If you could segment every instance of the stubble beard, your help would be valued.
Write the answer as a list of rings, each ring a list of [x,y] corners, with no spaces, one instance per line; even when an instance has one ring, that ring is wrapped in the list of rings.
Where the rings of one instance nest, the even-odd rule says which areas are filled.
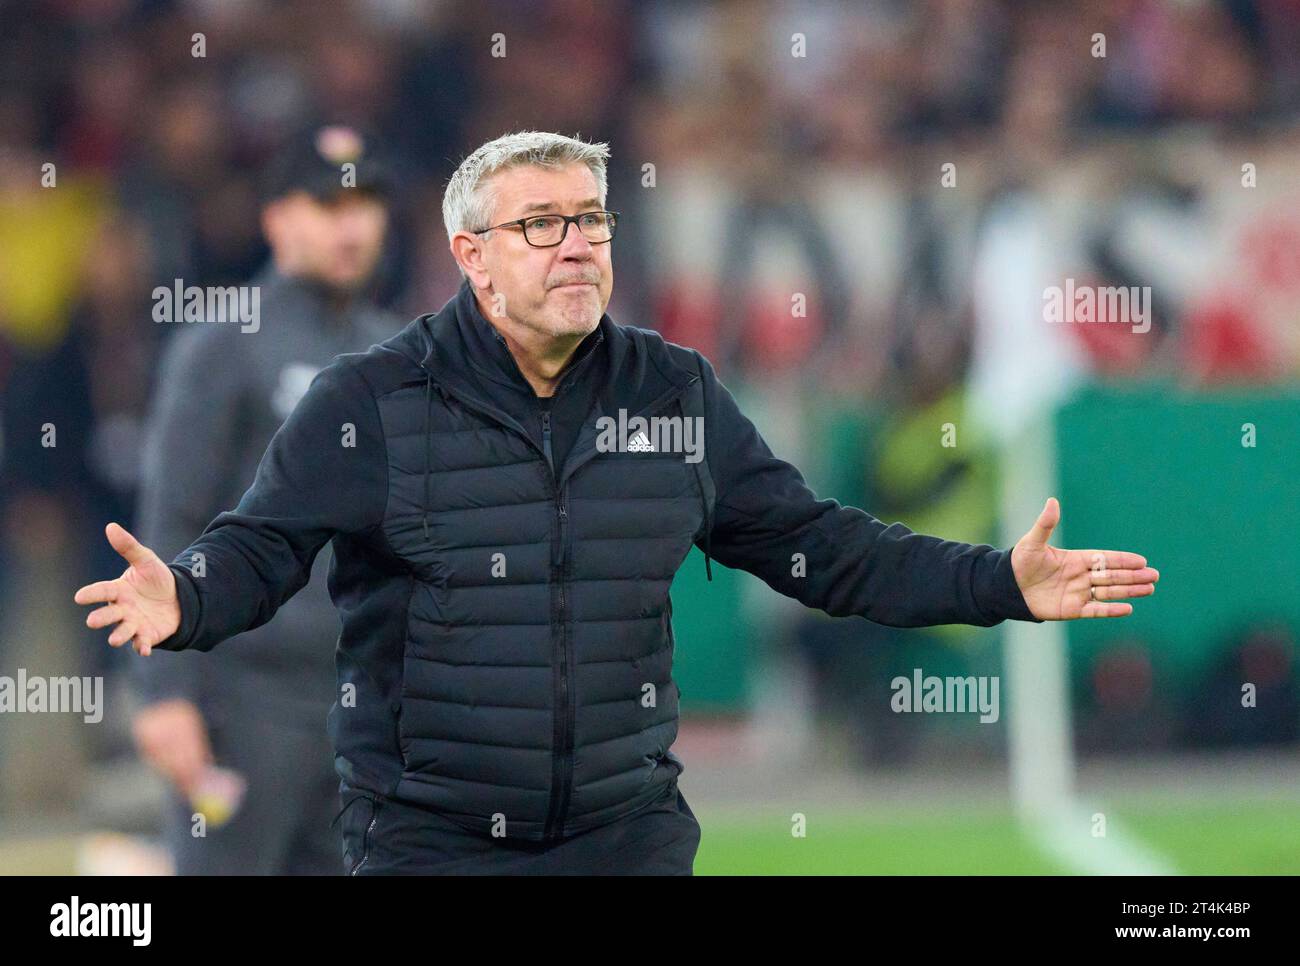
[[[596,289],[591,289],[592,297],[569,300],[575,303],[551,307],[547,320],[547,333],[554,337],[578,335],[584,336],[588,334],[598,325],[601,315]]]

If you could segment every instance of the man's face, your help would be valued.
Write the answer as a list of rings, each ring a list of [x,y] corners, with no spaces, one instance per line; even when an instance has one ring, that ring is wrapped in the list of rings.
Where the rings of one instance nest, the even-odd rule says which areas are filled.
[[[384,202],[368,193],[343,190],[324,202],[304,192],[298,192],[272,202],[263,211],[263,226],[278,268],[285,274],[314,279],[337,291],[349,292],[361,287],[369,280],[381,255],[388,217]]]
[[[613,279],[610,243],[590,244],[574,224],[569,224],[563,241],[557,246],[539,249],[529,245],[519,227],[498,229],[478,238],[481,257],[465,267],[489,311],[500,305],[506,315],[517,323],[547,337],[589,334],[597,327],[610,299]],[[595,177],[584,163],[558,168],[520,166],[502,171],[491,179],[489,190],[495,190],[496,203],[490,226],[544,212],[570,215],[602,210]]]

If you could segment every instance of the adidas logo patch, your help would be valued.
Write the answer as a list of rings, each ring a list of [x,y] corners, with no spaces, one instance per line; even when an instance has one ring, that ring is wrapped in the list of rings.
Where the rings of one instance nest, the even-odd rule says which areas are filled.
[[[655,452],[655,448],[643,432],[637,431],[627,443],[627,452]]]
[[[640,416],[629,418],[625,409],[620,408],[616,416],[604,415],[597,417],[596,450],[601,453],[683,453],[686,463],[696,463],[703,459],[704,435],[703,416],[657,415],[647,418]]]

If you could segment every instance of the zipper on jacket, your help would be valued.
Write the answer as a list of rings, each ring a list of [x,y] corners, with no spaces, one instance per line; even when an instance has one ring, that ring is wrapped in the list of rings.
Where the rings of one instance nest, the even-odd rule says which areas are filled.
[[[543,447],[546,458],[551,467],[553,477],[556,472],[552,453],[551,436],[551,410],[548,408],[542,410],[541,416],[543,433]]]
[[[563,489],[557,489],[557,506],[559,543],[555,569],[555,577],[557,586],[559,639],[557,648],[558,670],[556,677],[556,715],[555,746],[557,753],[553,760],[553,794],[551,800],[552,809],[544,831],[545,837],[558,839],[561,835],[571,793],[573,744],[576,727],[576,706],[572,699],[572,677],[574,672],[567,625],[565,585],[565,569],[567,553],[568,512]]]
[[[568,531],[569,517],[563,493],[560,491],[559,498],[558,512],[560,531],[559,561],[562,569],[568,548],[567,535]],[[563,596],[560,601],[563,605]]]
[[[576,726],[576,707],[572,699],[572,659],[567,631],[567,615],[564,568],[567,550],[568,512],[554,459],[552,445],[551,410],[547,408],[541,412],[543,447],[555,485],[558,525],[558,539],[553,556],[553,576],[557,591],[557,610],[556,621],[558,632],[555,643],[555,725],[553,730],[552,791],[544,833],[545,837],[558,839],[561,834],[571,792],[573,743]]]

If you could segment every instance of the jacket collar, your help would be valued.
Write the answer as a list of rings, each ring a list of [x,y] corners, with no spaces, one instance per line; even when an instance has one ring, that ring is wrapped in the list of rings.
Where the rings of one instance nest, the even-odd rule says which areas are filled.
[[[526,395],[531,401],[536,392],[519,369],[518,364],[500,331],[485,318],[469,284],[466,280],[457,295],[458,329],[466,344],[469,364],[483,377]],[[577,347],[562,375],[557,391],[566,385],[571,372],[587,361],[605,339],[605,334],[598,325]]]
[[[532,391],[500,334],[481,314],[467,279],[439,312],[419,318],[422,357],[419,363],[434,384],[493,409],[501,409],[485,392],[498,393],[503,382],[515,389]],[[603,342],[607,352],[606,380],[600,389],[598,407],[604,409],[625,408],[632,416],[672,389],[683,389],[698,377],[695,373],[677,364],[658,339],[648,339],[641,329],[616,324],[606,312],[591,335],[592,347]],[[485,384],[469,377],[471,369],[488,376],[491,382]],[[579,346],[579,356],[587,350]]]

